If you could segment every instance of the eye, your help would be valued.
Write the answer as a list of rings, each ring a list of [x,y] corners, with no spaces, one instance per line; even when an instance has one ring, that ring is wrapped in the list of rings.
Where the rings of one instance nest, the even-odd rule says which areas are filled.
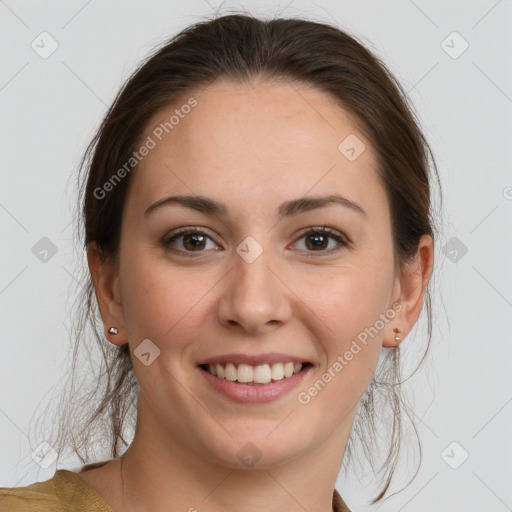
[[[344,247],[348,247],[349,243],[341,234],[331,229],[324,226],[317,228],[312,228],[302,234],[301,238],[298,240],[305,240],[306,251],[321,254],[313,255],[308,254],[308,257],[311,257],[329,255],[340,250]],[[324,250],[329,246],[329,241],[333,241],[340,247],[332,249]]]
[[[173,233],[171,237],[166,237],[162,242],[165,248],[171,252],[182,255],[191,256],[193,255],[186,253],[197,252],[204,252],[203,249],[207,248],[207,240],[212,240],[212,238],[203,231],[198,228],[184,228]],[[179,244],[177,244],[183,248],[177,249],[173,248],[170,246],[179,240],[180,238],[181,240]]]

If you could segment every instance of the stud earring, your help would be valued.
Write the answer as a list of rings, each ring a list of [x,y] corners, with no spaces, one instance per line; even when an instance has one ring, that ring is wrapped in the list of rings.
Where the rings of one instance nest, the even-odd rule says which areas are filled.
[[[393,331],[393,332],[398,333],[400,332],[398,328],[394,328]],[[397,336],[395,336],[395,341],[400,341],[400,338]]]
[[[118,334],[118,329],[115,327],[110,327],[108,331],[110,335],[111,334],[114,335]]]

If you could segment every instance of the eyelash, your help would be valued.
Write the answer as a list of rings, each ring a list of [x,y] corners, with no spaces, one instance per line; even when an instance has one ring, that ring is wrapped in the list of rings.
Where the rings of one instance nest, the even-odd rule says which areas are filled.
[[[319,235],[326,236],[336,241],[341,246],[337,249],[314,251],[308,251],[307,257],[321,257],[335,253],[350,245],[349,241],[345,237],[338,235],[335,231],[324,226],[320,228],[312,228],[302,233],[300,237],[297,241],[311,235]],[[182,255],[187,255],[184,257],[193,257],[194,253],[200,253],[206,251],[189,251],[177,250],[170,247],[170,244],[179,238],[184,235],[203,235],[213,240],[210,236],[198,227],[188,227],[177,230],[169,237],[165,237],[162,242],[166,250],[172,253]]]

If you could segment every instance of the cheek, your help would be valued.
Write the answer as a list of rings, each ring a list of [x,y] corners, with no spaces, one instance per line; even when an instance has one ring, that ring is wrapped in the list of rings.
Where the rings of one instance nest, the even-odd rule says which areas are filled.
[[[303,298],[310,311],[309,317],[312,322],[309,326],[320,344],[320,352],[323,352],[322,367],[324,382],[333,382],[334,385],[329,384],[330,392],[336,400],[345,397],[340,403],[350,409],[355,405],[366,389],[374,373],[382,346],[382,336],[385,325],[393,321],[395,311],[388,309],[392,291],[392,268],[390,260],[379,265],[337,268],[331,270],[329,276],[317,273],[316,278],[305,279],[296,294]]]
[[[329,268],[312,270],[308,272],[298,273],[294,280],[294,291],[301,300],[308,306],[333,339],[331,346],[343,347],[346,339],[358,334],[361,330],[374,324],[380,314],[384,313],[391,297],[393,281],[392,268],[391,263],[371,264],[349,263]]]
[[[194,332],[201,324],[200,316],[204,313],[204,309],[208,303],[208,293],[213,290],[219,278],[217,274],[191,267],[174,265],[162,258],[154,256],[154,249],[132,254],[121,268],[122,293],[125,324],[131,342],[135,347],[139,341],[148,338],[163,350],[164,348],[176,352],[183,349],[182,345],[187,345]]]

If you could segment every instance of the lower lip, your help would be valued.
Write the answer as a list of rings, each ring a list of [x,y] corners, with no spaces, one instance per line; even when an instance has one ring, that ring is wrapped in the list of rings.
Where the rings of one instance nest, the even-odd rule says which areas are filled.
[[[242,384],[235,381],[231,381],[217,377],[200,367],[197,367],[200,372],[209,383],[218,391],[235,402],[244,403],[263,403],[278,399],[299,385],[312,367],[313,366],[309,365],[290,377],[284,377],[283,379],[263,385],[259,384],[253,385]]]

